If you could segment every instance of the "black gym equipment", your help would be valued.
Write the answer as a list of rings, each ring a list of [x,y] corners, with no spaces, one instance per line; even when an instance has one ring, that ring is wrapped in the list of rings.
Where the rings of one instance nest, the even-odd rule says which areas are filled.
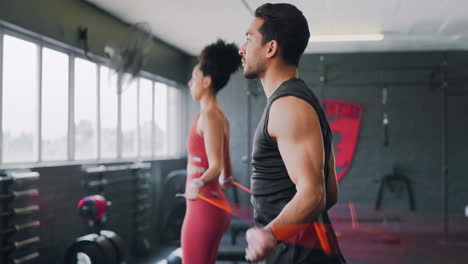
[[[163,185],[164,189],[162,196],[166,198],[161,205],[161,211],[163,212],[162,219],[164,230],[162,230],[161,239],[168,244],[179,244],[180,240],[180,233],[186,209],[186,204],[185,199],[175,199],[176,194],[185,192],[186,175],[187,171],[183,169],[181,170],[176,170],[169,173],[166,178]]]
[[[160,264],[182,264],[182,259],[180,257],[172,255],[171,254],[168,258],[157,263]]]
[[[136,208],[122,212],[112,213],[112,216],[117,217],[127,217],[131,215],[134,219],[135,218],[134,220],[138,218],[145,218],[149,216],[150,216],[150,211],[147,210],[151,209],[151,204],[148,203],[146,204],[137,205]]]
[[[162,260],[157,262],[156,264],[182,264],[182,250],[181,248],[177,248],[170,253],[169,256]]]
[[[220,261],[246,262],[244,249],[242,249],[234,247],[226,247],[220,246],[220,248],[218,252],[217,260]],[[173,251],[164,259],[158,262],[157,264],[182,264],[182,248],[178,248]]]
[[[29,230],[40,226],[40,222],[32,220],[20,224],[16,223],[18,217],[29,216],[40,210],[39,206],[34,204],[22,207],[14,207],[13,201],[25,198],[33,198],[39,196],[39,189],[33,188],[20,190],[14,189],[22,186],[26,183],[37,181],[40,177],[40,173],[20,169],[22,170],[2,171],[0,178],[0,203],[1,207],[0,218],[1,227],[0,234],[0,263],[11,263],[20,264],[30,262],[40,257],[37,251],[37,246],[40,242],[40,237],[36,235],[28,238],[19,232],[25,230]],[[14,236],[19,233],[20,240]],[[21,183],[16,186],[15,183]]]
[[[152,206],[150,199],[150,185],[146,182],[148,178],[146,174],[141,173],[142,170],[151,168],[151,164],[147,163],[138,162],[133,164],[108,166],[102,165],[83,168],[84,176],[83,186],[90,192],[102,194],[112,191],[111,187],[117,185],[122,186],[130,184],[134,187],[135,192],[135,196],[132,200],[132,210],[125,210],[125,217],[130,217],[135,220],[133,224],[135,229],[132,246],[135,255],[147,255],[149,251],[150,247],[149,241],[144,237],[146,228],[144,217],[149,215],[148,213]],[[125,243],[116,233],[106,230],[102,230],[107,219],[106,215],[107,205],[111,202],[106,202],[101,195],[93,195],[81,201],[78,206],[81,215],[87,219],[91,226],[94,227],[95,233],[78,238],[67,252],[66,263],[79,263],[79,261],[95,264],[104,263],[125,263],[127,255]],[[110,248],[107,242],[111,243],[113,251]],[[110,175],[109,172],[116,172]],[[82,249],[86,251],[78,251]]]
[[[224,261],[246,262],[245,253],[245,249],[243,248],[229,247],[220,247],[220,251],[219,249],[218,254],[217,260]]]
[[[237,238],[238,234],[241,234],[246,232],[253,224],[254,223],[247,223],[247,222],[236,219],[232,219],[230,224],[231,236],[231,243],[232,245],[236,245],[237,243]]]
[[[131,186],[131,190],[134,192],[134,196],[128,202],[128,197],[116,196],[117,201],[113,200],[115,205],[132,208],[129,210],[123,210],[116,214],[112,214],[112,217],[120,216],[131,219],[134,230],[131,245],[133,254],[139,256],[147,256],[151,251],[151,245],[150,241],[147,237],[148,223],[152,207],[151,194],[151,185],[147,183],[151,174],[148,170],[151,169],[151,163],[138,162],[134,164],[106,166],[102,165],[91,167],[87,167],[82,170],[85,172],[85,180],[82,186],[91,191],[109,195],[115,192],[111,187],[126,187]],[[108,172],[118,172],[113,175],[109,175]]]
[[[150,229],[150,226],[148,225],[142,225],[144,226],[140,226],[136,227],[136,231],[139,232],[144,232]]]
[[[137,185],[136,191],[139,193],[143,192],[147,192],[150,187],[150,185],[148,184],[142,184],[138,186]]]
[[[416,207],[414,198],[414,194],[411,180],[407,176],[400,174],[394,165],[393,174],[389,174],[383,177],[381,181],[375,204],[375,210],[379,210],[381,206],[384,190],[387,189],[394,193],[400,194],[400,186],[403,187],[403,185],[406,189],[408,197],[409,207],[411,211],[415,211]]]
[[[119,263],[118,255],[114,246],[110,240],[106,237],[99,234],[90,234],[77,238],[74,243],[69,249],[68,247],[65,257],[65,264],[76,264],[80,263],[95,264],[115,264]]]
[[[173,243],[179,243],[181,234],[181,230],[186,209],[185,203],[180,203],[170,210],[169,214],[166,215],[164,219],[164,228],[162,236],[163,241],[165,241],[170,244]]]
[[[93,264],[120,264],[125,263],[127,256],[126,246],[124,241],[114,232],[106,230],[102,230],[97,234],[90,234],[77,238],[73,244],[73,245],[68,248],[65,257],[65,264],[78,264],[82,263]]]
[[[149,178],[151,174],[147,171],[138,170],[140,171],[133,171],[133,176],[137,179],[134,183],[134,189],[139,191],[135,191],[135,195],[133,200],[135,209],[133,221],[134,235],[133,240],[132,249],[135,255],[140,256],[148,256],[151,252],[151,245],[150,241],[147,236],[150,228],[150,215],[152,207],[152,200],[150,199]]]
[[[150,198],[148,194],[149,193],[144,193],[137,195],[136,198],[137,201],[148,201]]]
[[[101,232],[100,230],[100,235],[106,237],[112,244],[117,254],[117,257],[120,263],[124,262],[127,258],[127,254],[125,242],[114,232],[106,230],[102,230]]]
[[[102,195],[94,195],[85,197],[79,201],[78,206],[79,212],[82,217],[87,220],[91,227],[96,227],[97,232],[77,238],[73,244],[68,248],[65,257],[65,264],[71,264],[85,263],[90,264],[118,264],[125,263],[127,256],[125,242],[114,232],[106,230],[100,230],[106,221],[106,214],[108,202]]]

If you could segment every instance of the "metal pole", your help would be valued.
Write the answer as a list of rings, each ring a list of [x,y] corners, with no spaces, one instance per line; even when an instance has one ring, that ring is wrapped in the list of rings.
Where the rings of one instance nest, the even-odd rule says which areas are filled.
[[[3,161],[3,42],[4,36],[3,31],[0,27],[0,165]]]
[[[137,157],[140,161],[141,157],[141,130],[140,123],[141,125],[140,118],[140,93],[141,93],[140,88],[141,80],[139,77],[136,81],[137,85],[136,106],[136,118],[137,122],[136,131],[137,129],[136,137]]]
[[[102,155],[101,154],[102,150],[101,149],[101,142],[102,138],[101,131],[101,84],[101,69],[102,65],[96,64],[97,70],[97,76],[96,83],[97,87],[96,91],[97,101],[97,116],[96,114],[97,122],[97,159],[100,160]]]
[[[117,158],[120,159],[122,158],[122,137],[123,139],[122,132],[122,103],[122,89],[123,81],[122,83],[123,74],[117,74],[117,116],[118,114],[117,121]]]
[[[37,101],[37,131],[38,135],[37,140],[37,151],[36,155],[37,159],[37,162],[42,162],[43,159],[42,154],[43,145],[42,144],[42,137],[43,139],[42,132],[42,114],[43,116],[42,109],[42,92],[43,86],[42,88],[43,62],[42,64],[43,58],[43,47],[42,45],[38,45],[36,46],[37,50],[37,58],[38,56],[37,65],[37,90],[38,94]]]
[[[155,83],[156,82],[152,81],[152,114],[151,121],[152,119],[151,128],[151,156],[153,160],[155,157],[155,141],[156,143],[155,132],[156,128],[155,127]]]
[[[74,107],[75,105],[74,100],[74,80],[75,76],[74,71],[74,61],[75,57],[71,54],[70,53],[69,60],[69,98],[68,111],[69,109],[68,118],[68,160],[74,160],[75,132],[74,115],[75,111]]]
[[[442,82],[441,86],[442,98],[442,109],[441,132],[441,142],[442,172],[442,176],[443,182],[442,186],[443,196],[444,225],[444,234],[448,235],[449,230],[448,229],[448,170],[448,138],[447,127],[448,123],[447,120],[448,116],[447,103],[447,90],[448,86],[447,79],[447,74],[446,70],[448,65],[447,61],[444,61],[442,65]]]

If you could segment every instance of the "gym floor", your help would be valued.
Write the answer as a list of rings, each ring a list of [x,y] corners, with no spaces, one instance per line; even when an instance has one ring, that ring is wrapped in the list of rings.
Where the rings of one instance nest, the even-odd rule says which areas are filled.
[[[450,215],[450,231],[447,235],[443,232],[443,216],[430,213],[414,212],[401,209],[384,209],[377,211],[367,206],[355,205],[357,217],[353,220],[347,204],[339,204],[329,212],[332,219],[334,219],[333,224],[339,240],[341,249],[349,264],[412,264],[416,263],[435,264],[443,263],[458,264],[465,264],[468,260],[468,218],[461,216]],[[155,264],[169,255],[177,247],[169,246],[162,248],[149,259],[136,263],[137,264]],[[221,247],[231,247],[231,235],[229,229],[223,237]],[[244,233],[239,233],[237,239],[237,248],[242,252],[245,248]],[[233,264],[238,262],[219,261],[220,264]]]

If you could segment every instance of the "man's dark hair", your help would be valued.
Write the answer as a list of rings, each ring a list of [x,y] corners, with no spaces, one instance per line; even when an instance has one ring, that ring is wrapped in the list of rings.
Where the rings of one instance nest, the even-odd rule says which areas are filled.
[[[280,52],[284,61],[288,64],[298,66],[300,58],[308,44],[310,34],[307,21],[302,12],[293,5],[289,4],[272,4],[268,3],[258,7],[255,11],[255,16],[264,20],[263,24],[259,30],[263,36],[263,43],[273,40],[277,41],[280,48]]]
[[[226,44],[223,40],[219,39],[214,43],[207,46],[203,49],[199,57],[200,68],[204,76],[211,76],[213,92],[216,94],[226,85],[230,78],[230,75],[236,71],[240,67],[241,63],[241,57],[238,52],[239,48],[233,43]]]

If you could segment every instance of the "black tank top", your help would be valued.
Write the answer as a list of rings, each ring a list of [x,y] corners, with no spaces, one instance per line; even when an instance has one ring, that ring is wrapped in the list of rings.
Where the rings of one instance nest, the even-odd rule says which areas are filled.
[[[254,208],[254,216],[256,224],[265,226],[278,216],[286,204],[290,202],[296,192],[296,189],[288,174],[284,163],[282,159],[276,142],[271,137],[268,132],[268,121],[270,109],[272,104],[276,99],[287,96],[295,96],[307,102],[313,107],[317,114],[320,123],[324,148],[324,172],[325,190],[327,190],[327,186],[329,174],[329,164],[331,149],[332,135],[328,122],[317,98],[301,79],[293,78],[283,83],[272,95],[268,100],[261,119],[256,130],[254,137],[252,159],[253,171],[251,177],[252,203]],[[294,250],[294,258],[287,260],[291,263],[295,263],[293,259],[303,257],[316,263],[337,263],[341,264],[346,263],[339,247],[337,239],[326,210],[324,210],[316,219],[325,225],[326,232],[333,254],[332,256],[325,256],[318,245],[313,249],[299,248],[292,244],[288,246],[297,247]],[[301,234],[318,243],[318,239],[315,234],[303,233]]]
[[[272,104],[276,99],[287,96],[295,96],[309,103],[316,111],[321,126],[325,155],[324,173],[325,177],[325,184],[326,186],[329,172],[329,162],[331,146],[331,131],[328,122],[317,98],[301,79],[294,78],[284,82],[272,95],[268,100],[261,119],[255,132],[253,144],[252,161],[253,171],[251,177],[252,201],[255,211],[255,220],[262,225],[266,225],[276,217],[287,203],[292,199],[296,192],[296,189],[288,174],[284,163],[281,156],[276,142],[270,136],[267,129],[270,109]]]

